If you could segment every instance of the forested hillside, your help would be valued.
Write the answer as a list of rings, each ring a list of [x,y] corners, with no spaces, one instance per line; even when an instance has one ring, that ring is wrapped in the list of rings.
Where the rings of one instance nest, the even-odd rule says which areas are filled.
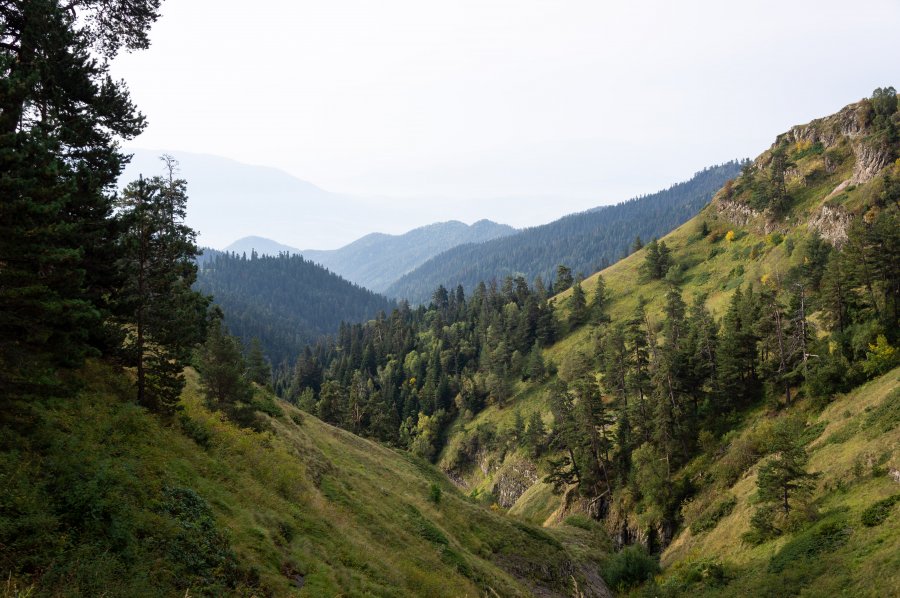
[[[218,253],[204,263],[198,274],[197,287],[204,293],[212,295],[225,314],[225,322],[231,332],[248,343],[257,337],[274,364],[286,359],[294,359],[303,347],[322,335],[336,333],[341,322],[360,322],[373,318],[381,311],[390,312],[395,305],[384,297],[353,284],[298,255],[259,256],[252,252],[249,256],[224,253]]]
[[[387,288],[403,276],[429,259],[449,249],[464,244],[478,244],[494,239],[508,236],[517,232],[512,227],[487,220],[481,220],[469,225],[456,221],[441,222],[414,229],[401,235],[391,235],[380,233],[369,234],[337,250],[306,250],[302,252],[305,258],[322,265],[350,281],[379,293],[384,293]]]
[[[301,407],[345,428],[399,445],[437,462],[457,484],[474,495],[535,523],[602,526],[620,552],[606,563],[603,574],[611,587],[654,595],[692,593],[745,595],[759,589],[789,596],[809,587],[884,595],[896,587],[891,578],[865,579],[855,571],[896,566],[896,552],[878,546],[897,546],[895,477],[900,476],[900,453],[896,451],[900,282],[900,174],[897,97],[890,87],[832,116],[793,128],[719,191],[711,205],[686,224],[581,284],[569,279],[554,297],[513,277],[496,287],[480,285],[471,296],[438,288],[426,309],[400,310],[385,319],[344,328],[336,342],[304,353],[290,377],[281,375],[281,390]],[[729,545],[691,540],[723,525]],[[869,407],[863,411],[838,397],[871,380],[855,395]],[[843,557],[830,559],[828,569],[817,565],[817,556],[839,548]],[[663,550],[664,576],[654,580]],[[864,531],[888,521],[880,532]]]
[[[427,302],[435,288],[441,285],[451,289],[461,284],[467,292],[472,292],[480,281],[502,280],[508,276],[521,276],[531,284],[538,275],[547,283],[555,276],[559,264],[565,265],[575,274],[589,275],[630,253],[637,238],[647,241],[665,234],[695,215],[724,183],[739,173],[740,165],[737,161],[701,170],[691,179],[659,192],[595,210],[569,216],[545,225],[527,229],[517,234],[478,245],[463,245],[439,254],[389,286],[385,291],[388,296],[407,299],[413,303]]]

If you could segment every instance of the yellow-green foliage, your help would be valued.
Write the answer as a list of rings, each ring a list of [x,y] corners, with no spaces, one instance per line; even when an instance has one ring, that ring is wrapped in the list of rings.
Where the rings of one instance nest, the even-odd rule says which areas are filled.
[[[656,581],[672,595],[686,594],[716,596],[766,595],[792,595],[803,590],[803,595],[816,596],[834,595],[877,596],[893,595],[900,584],[900,509],[885,506],[898,494],[900,486],[887,472],[900,468],[900,418],[897,413],[900,402],[900,369],[896,369],[844,396],[838,397],[819,413],[809,413],[810,406],[800,403],[791,408],[794,416],[808,418],[808,437],[818,435],[806,446],[810,454],[809,470],[822,474],[812,498],[812,521],[785,536],[757,547],[742,544],[741,535],[749,529],[749,520],[754,508],[756,466],[736,480],[716,477],[694,501],[700,506],[684,508],[685,528],[663,554],[664,575]],[[712,462],[712,471],[727,469],[737,447],[755,446],[770,424],[762,420],[732,437],[724,454]],[[735,498],[735,506],[712,527],[695,534],[693,529],[706,527],[704,520],[718,499],[729,494]],[[714,562],[724,573],[711,581],[687,576],[693,564]]]
[[[198,391],[196,374],[189,370],[181,416],[167,424],[132,403],[130,382],[111,368],[95,362],[84,371],[85,390],[72,399],[18,407],[19,418],[30,423],[27,438],[5,427],[0,462],[0,569],[9,592],[32,589],[35,595],[87,595],[132,596],[167,595],[427,596],[530,595],[537,586],[552,595],[568,593],[573,571],[584,586],[578,562],[589,557],[578,544],[571,553],[556,537],[490,511],[461,495],[437,469],[408,453],[393,450],[332,427],[283,403],[273,417],[260,414],[262,433],[240,428],[205,406]]]

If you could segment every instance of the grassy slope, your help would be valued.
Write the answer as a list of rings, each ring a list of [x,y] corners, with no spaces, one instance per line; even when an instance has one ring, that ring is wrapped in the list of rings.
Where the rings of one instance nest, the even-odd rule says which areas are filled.
[[[0,478],[7,482],[0,496],[0,532],[26,544],[0,546],[0,568],[8,583],[4,595],[33,586],[38,595],[187,595],[238,593],[245,595],[352,596],[476,596],[495,593],[501,596],[566,595],[576,578],[582,588],[602,583],[597,576],[595,541],[589,531],[545,532],[493,512],[464,497],[431,465],[332,427],[283,403],[283,416],[265,417],[270,431],[261,433],[239,429],[205,408],[198,392],[196,376],[191,370],[182,402],[189,422],[167,426],[130,402],[130,384],[108,367],[93,362],[85,371],[86,388],[75,399],[48,405],[32,405],[36,429],[18,439],[9,434],[0,453]],[[203,581],[177,569],[188,560],[177,537],[177,525],[159,509],[165,487],[191,488],[211,508],[216,527],[225,534],[235,555],[237,590]],[[68,502],[88,505],[75,521],[66,520],[57,507]],[[432,483],[444,491],[437,505],[429,499]],[[125,548],[117,547],[113,531],[124,530]],[[100,524],[96,531],[89,527],[94,516]],[[205,544],[189,554],[207,551]],[[221,567],[208,573],[219,577]]]
[[[845,158],[827,173],[820,154],[810,154],[796,159],[796,174],[787,183],[794,202],[791,211],[777,224],[778,234],[764,235],[765,222],[759,216],[742,228],[722,216],[714,202],[697,216],[663,238],[670,249],[675,263],[683,268],[679,284],[687,303],[700,294],[707,295],[707,305],[716,317],[721,317],[734,290],[741,284],[761,285],[764,278],[775,280],[801,259],[797,250],[811,234],[806,223],[812,213],[822,205],[841,205],[853,213],[867,204],[878,189],[876,181],[846,189],[844,193],[830,196],[833,190],[853,173],[854,159],[845,140],[839,148]],[[612,298],[610,313],[615,322],[631,316],[641,296],[647,301],[651,321],[660,319],[667,282],[643,280],[639,272],[646,251],[638,251],[601,272]],[[552,420],[545,395],[547,385],[519,384],[516,397],[503,406],[492,405],[465,424],[457,423],[439,464],[445,464],[462,430],[471,431],[481,424],[493,424],[501,431],[510,429],[517,409],[525,416],[535,410],[541,411],[547,424]],[[535,524],[554,525],[560,521],[561,503],[546,484],[538,483],[525,492],[509,512]],[[544,352],[545,359],[559,364],[579,352],[590,355],[594,353],[594,331],[588,326],[570,332]],[[849,543],[860,548],[851,558],[869,570],[879,562],[875,555],[887,541],[889,550],[896,547],[898,532],[886,527],[884,532],[866,532],[858,543]],[[503,452],[493,454],[493,466],[485,473],[476,467],[462,477],[471,488],[489,491],[504,463]],[[670,549],[663,563],[670,565],[682,559],[717,554],[721,547],[698,545],[683,553]],[[728,539],[735,553],[752,560],[755,553],[740,545],[738,538],[746,529],[746,508],[743,519]],[[890,483],[883,479],[861,486],[859,501],[887,492]],[[875,446],[882,446],[897,460],[897,438],[879,437],[869,440]],[[754,479],[744,478],[733,491],[746,498],[754,487]],[[555,298],[560,317],[565,320],[570,290]],[[867,386],[854,395],[867,402],[879,397]],[[582,283],[590,301],[596,283],[596,273]],[[894,389],[898,386],[896,376],[881,379],[879,388]],[[698,234],[705,221],[712,233],[704,238]],[[888,588],[887,582],[897,579],[881,577],[876,588]],[[829,452],[817,451],[812,463],[815,468],[820,458]],[[858,455],[851,444],[843,447],[854,459]],[[749,414],[748,421],[761,416],[760,412]],[[732,241],[725,238],[729,231],[735,232]],[[830,502],[839,499],[823,497],[824,505]],[[849,466],[846,458],[833,462]],[[773,550],[769,544],[758,550]]]
[[[701,595],[736,596],[752,594],[779,595],[827,595],[890,596],[900,585],[900,507],[895,506],[882,525],[865,527],[860,519],[863,510],[880,500],[900,493],[900,485],[886,472],[900,468],[900,372],[899,368],[843,396],[838,397],[819,413],[807,413],[809,426],[819,435],[807,445],[811,456],[809,469],[822,474],[812,498],[822,517],[822,523],[836,523],[846,536],[845,544],[812,554],[807,552],[789,560],[786,555],[808,536],[808,532],[785,536],[755,547],[744,544],[740,537],[748,528],[753,506],[758,464],[753,466],[732,487],[713,486],[694,499],[698,504],[709,504],[729,494],[738,500],[734,510],[720,520],[712,530],[694,535],[689,528],[703,509],[686,508],[686,527],[662,555],[662,563],[671,569],[658,581],[664,586]],[[718,562],[731,580],[728,584],[687,583],[685,579],[698,562]],[[738,437],[738,443],[765,422],[761,413],[756,423],[751,419]],[[774,571],[771,562],[789,562],[784,571]],[[801,413],[812,406],[801,403],[794,410]],[[708,467],[714,469],[718,463],[714,460]]]

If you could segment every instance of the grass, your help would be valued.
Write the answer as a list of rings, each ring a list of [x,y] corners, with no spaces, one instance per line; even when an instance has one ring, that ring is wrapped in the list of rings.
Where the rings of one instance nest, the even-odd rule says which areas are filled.
[[[599,569],[599,556],[585,552],[580,542],[573,550],[541,529],[492,511],[463,496],[437,469],[419,459],[338,430],[281,402],[268,406],[262,433],[240,428],[207,409],[198,392],[196,375],[189,370],[182,415],[168,424],[131,403],[130,381],[97,361],[84,370],[85,389],[74,399],[21,405],[17,416],[30,422],[27,436],[20,435],[21,425],[4,427],[0,450],[0,571],[7,580],[5,595],[106,595],[389,596],[530,595],[538,590],[554,596],[567,594],[574,575],[582,585],[589,583],[580,570]],[[434,486],[440,489],[440,501],[433,501]]]
[[[876,428],[880,432],[872,435],[870,421],[887,422],[897,399],[899,368],[843,396],[838,397],[820,412],[811,416],[807,430],[823,432],[807,446],[810,453],[810,470],[822,472],[822,477],[812,499],[820,514],[819,519],[808,527],[755,547],[742,544],[740,535],[748,529],[755,488],[755,468],[727,488],[710,488],[711,495],[728,491],[736,498],[733,510],[718,519],[717,525],[702,533],[695,533],[694,526],[702,527],[709,512],[719,514],[716,504],[705,510],[689,510],[685,528],[662,555],[662,562],[666,570],[658,582],[661,588],[669,587],[670,595],[685,593],[713,596],[768,595],[824,595],[885,596],[900,586],[900,518],[894,511],[898,485],[885,473],[887,468],[900,466],[900,427]],[[727,585],[684,584],[680,572],[687,562],[715,558],[731,576]],[[738,439],[753,434],[754,427],[748,426]],[[808,405],[795,405],[796,412],[809,412]],[[830,440],[836,432],[842,434],[840,443]]]

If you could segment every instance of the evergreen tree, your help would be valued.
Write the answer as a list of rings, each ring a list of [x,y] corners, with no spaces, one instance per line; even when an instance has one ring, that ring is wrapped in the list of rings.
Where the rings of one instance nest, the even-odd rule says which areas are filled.
[[[600,324],[607,323],[611,321],[608,311],[610,300],[605,281],[602,275],[598,275],[594,293],[589,310],[591,321]]]
[[[114,306],[125,329],[125,350],[130,362],[137,367],[137,402],[153,410],[168,412],[174,408],[184,384],[182,370],[188,362],[192,348],[204,338],[204,316],[209,300],[191,289],[196,277],[195,257],[198,251],[194,242],[195,232],[184,224],[187,200],[185,180],[174,178],[175,163],[168,159],[169,178],[158,177],[133,182],[124,190],[119,216],[124,232],[120,240],[118,267],[123,283]]]
[[[542,454],[545,448],[546,438],[546,430],[540,412],[534,410],[529,417],[525,437],[525,445],[530,449],[532,457],[536,458]]]
[[[220,319],[216,318],[210,326],[207,338],[199,352],[199,363],[201,387],[208,402],[214,407],[232,414],[239,408],[241,403],[249,403],[253,395],[252,387],[244,375],[246,369],[239,341],[225,331]]]
[[[137,50],[148,46],[148,31],[158,14],[159,0],[139,0],[128,3],[82,0],[63,3],[52,0],[31,0],[24,2],[4,2],[0,8],[0,245],[0,385],[4,398],[58,390],[60,368],[78,367],[87,353],[109,349],[110,340],[97,333],[117,280],[113,269],[116,228],[111,218],[112,192],[125,160],[115,139],[130,139],[140,133],[146,123],[130,101],[125,85],[108,77],[109,60],[122,48]]]
[[[639,235],[635,237],[635,238],[631,246],[631,253],[634,253],[640,250],[644,247],[644,243]]]
[[[553,290],[554,294],[558,294],[572,287],[574,280],[571,269],[564,265],[560,264],[557,268],[556,275],[556,280],[553,286]]]
[[[529,355],[526,366],[525,372],[528,380],[539,381],[545,377],[546,369],[541,348],[539,343],[535,342]]]
[[[522,444],[525,439],[525,423],[520,411],[516,410],[515,412],[512,433],[516,444]]]
[[[719,395],[716,401],[718,413],[723,414],[733,409],[744,407],[759,395],[760,382],[757,370],[757,337],[755,332],[758,308],[755,295],[750,288],[745,292],[739,287],[732,296],[727,310],[722,320],[719,355],[717,366],[717,387]]]
[[[808,456],[800,440],[802,436],[803,423],[792,419],[783,419],[774,428],[770,448],[774,456],[760,467],[757,480],[757,496],[760,504],[752,524],[762,535],[773,529],[779,529],[773,522],[775,512],[781,511],[782,520],[796,507],[796,503],[801,500],[813,490],[818,474],[806,471]]]
[[[271,386],[272,374],[272,370],[271,365],[264,354],[259,339],[255,337],[252,339],[247,357],[247,376],[249,380],[261,386]]]
[[[569,301],[569,324],[570,328],[575,328],[579,327],[587,322],[589,317],[589,313],[584,292],[580,282],[576,282],[572,288],[573,290],[572,295]]]

